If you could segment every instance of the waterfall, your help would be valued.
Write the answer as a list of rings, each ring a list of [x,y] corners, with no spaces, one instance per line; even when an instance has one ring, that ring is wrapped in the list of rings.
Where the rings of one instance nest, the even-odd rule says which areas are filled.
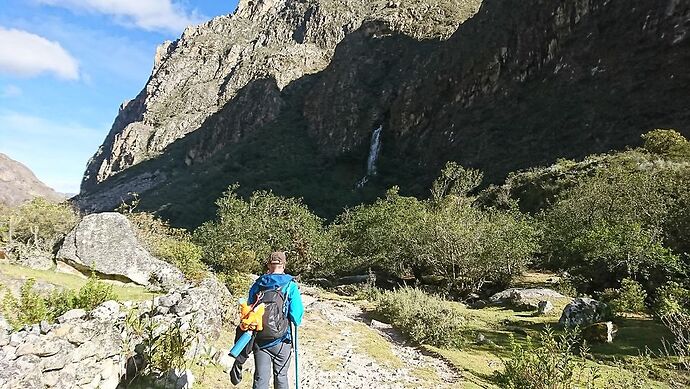
[[[366,174],[356,185],[357,188],[361,188],[368,182],[369,178],[377,174],[376,163],[378,159],[381,147],[380,136],[382,130],[382,126],[379,126],[372,134],[370,145],[369,153],[367,161],[367,169]]]

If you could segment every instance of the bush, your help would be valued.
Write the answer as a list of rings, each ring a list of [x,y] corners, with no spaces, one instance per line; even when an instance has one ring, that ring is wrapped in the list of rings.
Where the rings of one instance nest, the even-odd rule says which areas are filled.
[[[680,257],[665,246],[664,223],[668,219],[669,199],[663,178],[652,171],[640,171],[617,165],[598,173],[564,194],[543,219],[543,247],[547,265],[560,269],[565,269],[574,275],[583,277],[591,281],[590,288],[595,291],[620,284],[623,278],[633,278],[644,281],[647,288],[652,289],[683,272]]]
[[[72,309],[83,309],[89,311],[106,301],[116,299],[112,286],[101,281],[93,274],[92,274],[85,285],[78,290],[65,290],[53,293],[46,298],[46,304],[49,308],[49,317],[51,320]]]
[[[445,279],[446,291],[456,294],[479,291],[487,284],[500,288],[507,286],[515,276],[521,273],[537,248],[536,232],[527,219],[517,211],[480,210],[474,207],[465,199],[448,199],[439,207],[433,208],[425,222],[419,226],[412,250],[416,258],[413,267],[417,276],[426,275],[439,276]]]
[[[415,260],[413,246],[419,235],[420,226],[428,216],[425,205],[415,198],[399,196],[397,186],[387,191],[385,198],[379,199],[374,203],[369,205],[361,205],[342,213],[330,229],[344,245],[343,254],[339,260],[330,265],[332,273],[337,274],[355,273],[362,274],[370,268],[374,270],[396,276],[403,276],[410,273]]]
[[[399,330],[412,341],[419,344],[427,344],[439,347],[458,347],[464,343],[463,335],[466,321],[464,316],[458,307],[454,303],[443,300],[436,296],[428,294],[418,289],[406,287],[393,291],[386,291],[378,295],[375,311],[390,321],[393,326]]]
[[[513,277],[521,272],[537,248],[536,231],[528,218],[514,209],[503,211],[492,209],[483,209],[473,206],[474,198],[468,195],[481,179],[480,173],[449,163],[433,186],[431,199],[424,201],[399,195],[396,187],[388,191],[386,197],[370,205],[362,205],[345,212],[332,227],[344,248],[336,273],[361,273],[369,267],[394,279],[413,275],[419,281],[439,285],[444,293],[461,294],[477,291],[489,283],[498,288],[508,284]]]
[[[504,361],[505,367],[504,371],[496,373],[496,379],[501,387],[512,389],[562,389],[579,387],[584,382],[590,386],[595,376],[595,372],[585,366],[585,361],[576,355],[576,351],[580,348],[578,339],[579,335],[576,331],[568,330],[563,334],[556,336],[548,326],[540,335],[540,343],[536,346],[529,336],[525,345],[517,344],[511,334],[511,343],[512,349],[508,360]],[[587,349],[579,351],[586,354]]]
[[[690,155],[688,152],[689,143],[685,137],[675,130],[669,129],[656,129],[643,135],[642,138],[644,141],[644,148],[652,153],[663,155],[678,156],[685,156]]]
[[[690,289],[685,288],[679,283],[671,281],[656,290],[654,302],[654,312],[657,316],[662,317],[671,314],[683,314],[690,315]]]
[[[53,252],[56,244],[75,226],[79,218],[78,213],[68,204],[57,204],[49,202],[42,198],[36,198],[16,208],[0,208],[0,231],[2,235],[2,240],[12,248],[14,243],[19,243],[29,245],[46,252]]]
[[[93,274],[84,286],[77,290],[66,290],[51,293],[48,297],[44,297],[34,290],[35,280],[30,277],[21,287],[19,301],[7,290],[2,301],[2,314],[14,328],[19,328],[25,325],[37,323],[44,320],[53,321],[59,316],[72,309],[92,310],[103,302],[116,298],[111,286],[97,279]]]
[[[259,273],[265,271],[264,260],[273,250],[287,251],[288,255],[287,270],[294,274],[312,275],[317,274],[327,258],[337,255],[337,247],[330,238],[331,236],[324,228],[321,219],[315,215],[298,199],[280,197],[266,191],[254,192],[246,202],[235,193],[237,186],[231,186],[222,198],[217,201],[217,220],[205,223],[195,231],[194,239],[203,248],[204,260],[216,270],[230,274],[237,272],[250,272]]]
[[[11,326],[16,329],[28,324],[38,323],[49,318],[49,309],[44,298],[34,291],[35,279],[29,278],[21,287],[19,301],[14,297],[10,291],[6,290],[3,298],[2,305],[3,315]]]
[[[194,243],[191,236],[186,230],[171,227],[165,222],[149,213],[141,212],[123,212],[128,218],[137,228],[138,235],[143,244],[150,250],[153,255],[162,259],[176,266],[190,280],[198,281],[206,274],[206,267],[202,261],[203,252],[202,248]],[[130,211],[125,206],[121,211]]]
[[[607,303],[612,312],[617,315],[625,313],[633,313],[640,314],[646,312],[645,302],[647,295],[641,284],[631,279],[627,278],[623,280],[619,289],[605,289],[600,299]]]

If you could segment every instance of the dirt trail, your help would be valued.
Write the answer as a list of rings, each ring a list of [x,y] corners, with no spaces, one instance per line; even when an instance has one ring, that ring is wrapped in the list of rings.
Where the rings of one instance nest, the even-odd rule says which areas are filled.
[[[385,326],[372,327],[365,322],[360,308],[348,302],[315,299],[310,296],[305,296],[305,316],[299,332],[299,361],[300,389],[343,388],[454,388],[461,387],[460,378],[444,361],[424,354],[417,349],[403,344],[393,330]],[[245,376],[241,387],[251,387],[251,376],[254,362],[250,359],[245,366]],[[291,362],[290,377],[290,385],[294,388],[294,358]]]

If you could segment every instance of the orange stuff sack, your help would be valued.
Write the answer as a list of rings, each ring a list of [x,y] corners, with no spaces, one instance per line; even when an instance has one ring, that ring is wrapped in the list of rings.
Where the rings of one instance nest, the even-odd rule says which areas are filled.
[[[265,309],[265,305],[261,304],[257,305],[254,309],[245,302],[240,305],[240,313],[241,317],[240,326],[241,330],[245,331],[250,330],[257,331],[261,331],[263,328],[263,323],[262,319]]]

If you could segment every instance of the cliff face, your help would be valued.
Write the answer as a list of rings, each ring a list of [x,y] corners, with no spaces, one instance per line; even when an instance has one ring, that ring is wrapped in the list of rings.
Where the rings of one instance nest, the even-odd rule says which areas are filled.
[[[58,202],[66,199],[63,195],[59,194],[44,184],[24,165],[8,157],[7,155],[0,153],[0,205],[13,207],[33,198],[38,197],[43,197],[50,201]]]
[[[689,134],[690,47],[690,4],[676,0],[635,0],[628,2],[573,0],[485,0],[477,14],[465,22],[477,9],[478,3],[456,1],[346,2],[306,0],[296,1],[243,3],[235,14],[185,32],[181,40],[162,48],[152,77],[143,92],[120,112],[111,133],[87,169],[79,202],[85,209],[108,209],[132,192],[143,194],[142,206],[192,225],[211,215],[211,203],[229,183],[239,182],[246,191],[268,187],[281,194],[301,197],[325,215],[333,215],[344,205],[370,200],[391,185],[399,185],[408,193],[421,195],[446,159],[482,169],[490,181],[500,181],[508,171],[551,162],[558,157],[575,158],[637,143],[640,134],[655,127],[672,127]],[[365,171],[370,133],[381,125],[383,131],[378,173],[361,191],[352,188]]]
[[[451,35],[460,21],[475,12],[479,5],[479,0],[447,0],[443,2],[389,1],[354,0],[345,2],[336,0],[241,0],[235,14],[215,18],[208,23],[187,29],[179,40],[162,44],[157,50],[153,72],[144,89],[136,98],[123,104],[110,132],[102,145],[89,162],[82,184],[82,192],[89,192],[100,182],[138,163],[158,156],[166,146],[199,128],[205,119],[222,108],[244,87],[253,81],[265,78],[274,79],[279,89],[307,74],[312,74],[322,70],[330,63],[336,45],[347,35],[358,28],[366,17],[384,20],[410,35],[421,38]],[[261,116],[263,121],[270,120],[272,110],[258,107],[262,114],[244,112],[254,117]],[[423,23],[428,17],[430,24]]]

